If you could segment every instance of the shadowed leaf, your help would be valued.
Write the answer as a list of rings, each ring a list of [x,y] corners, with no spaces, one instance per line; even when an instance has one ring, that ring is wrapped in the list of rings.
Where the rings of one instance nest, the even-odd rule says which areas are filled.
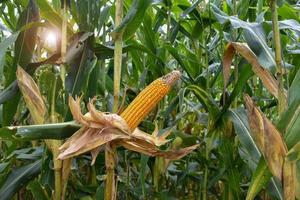
[[[19,168],[13,170],[6,180],[6,181],[3,185],[0,190],[0,195],[2,200],[8,200],[12,199],[13,195],[25,184],[31,180],[35,177],[40,173],[41,165],[41,160],[38,160],[33,163]]]

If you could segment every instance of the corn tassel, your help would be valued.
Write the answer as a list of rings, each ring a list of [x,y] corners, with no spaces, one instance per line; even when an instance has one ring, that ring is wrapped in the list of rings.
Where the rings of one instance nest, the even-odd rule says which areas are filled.
[[[131,131],[133,131],[140,123],[158,103],[170,90],[172,85],[180,78],[181,73],[178,71],[172,71],[172,72],[162,77],[157,79],[154,81],[143,90],[142,91],[130,104],[121,114],[121,116],[127,123]]]

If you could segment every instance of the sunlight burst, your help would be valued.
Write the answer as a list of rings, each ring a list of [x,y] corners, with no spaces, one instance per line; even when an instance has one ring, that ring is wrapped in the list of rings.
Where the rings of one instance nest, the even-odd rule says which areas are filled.
[[[51,47],[55,47],[56,45],[56,34],[54,32],[50,32],[48,33],[47,33],[45,42],[47,46]]]

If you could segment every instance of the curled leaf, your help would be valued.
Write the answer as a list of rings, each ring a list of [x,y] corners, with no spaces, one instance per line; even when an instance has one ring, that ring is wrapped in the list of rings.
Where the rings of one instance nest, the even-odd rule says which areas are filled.
[[[73,117],[76,121],[84,126],[92,128],[117,127],[116,128],[126,131],[130,131],[129,130],[128,126],[124,119],[122,119],[119,115],[115,114],[110,114],[104,113],[97,111],[93,104],[94,100],[94,98],[90,103],[89,101],[88,108],[89,112],[84,115],[82,114],[80,106],[81,98],[77,98],[75,101],[70,95],[69,100],[69,104],[70,110],[73,116]]]
[[[251,98],[247,94],[244,97],[245,104],[247,109],[247,113],[252,136],[257,146],[263,155],[271,172],[275,178],[281,182],[283,186],[284,199],[289,200],[295,200],[295,190],[296,186],[295,175],[295,163],[289,162],[286,158],[287,152],[287,148],[285,143],[280,133],[268,118],[266,118],[262,112],[258,109]]]
[[[230,69],[233,57],[236,52],[240,54],[243,57],[250,63],[252,67],[252,71],[260,78],[263,84],[266,88],[274,97],[278,98],[278,81],[274,78],[272,74],[261,66],[259,62],[257,57],[248,46],[246,43],[245,43],[232,42],[228,44],[224,54],[223,61],[223,69],[224,83],[224,87],[226,87],[228,83],[230,73]],[[285,91],[285,95],[286,97],[286,93]]]

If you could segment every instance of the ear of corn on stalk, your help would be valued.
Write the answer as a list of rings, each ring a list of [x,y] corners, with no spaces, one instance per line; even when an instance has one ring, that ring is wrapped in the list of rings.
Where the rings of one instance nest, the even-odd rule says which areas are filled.
[[[84,126],[65,142],[60,148],[61,152],[57,159],[64,159],[79,155],[88,151],[92,151],[92,165],[99,151],[99,147],[107,143],[116,146],[122,146],[130,150],[142,153],[151,156],[160,156],[172,160],[178,159],[186,155],[198,147],[195,145],[185,148],[166,151],[161,151],[158,147],[170,141],[165,138],[169,135],[169,131],[159,136],[157,130],[151,135],[143,132],[136,128],[138,125],[144,118],[168,92],[177,79],[181,76],[179,71],[174,71],[156,80],[143,90],[124,111],[121,116],[109,113],[103,113],[95,109],[92,100],[88,105],[89,112],[84,115],[81,113],[80,104],[80,99],[75,100],[70,96],[69,103],[70,109],[75,120]]]
[[[178,80],[180,76],[180,72],[178,71],[174,71],[154,81],[143,90],[142,91],[131,103],[121,114],[121,116],[127,123],[132,132],[139,124],[149,113],[158,103],[170,90],[172,85]]]

